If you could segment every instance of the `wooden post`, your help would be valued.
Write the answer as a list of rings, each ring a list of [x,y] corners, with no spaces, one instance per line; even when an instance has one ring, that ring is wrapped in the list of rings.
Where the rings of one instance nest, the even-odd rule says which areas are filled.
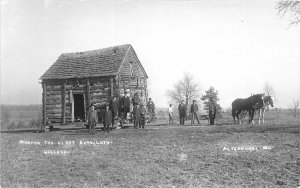
[[[62,91],[62,120],[61,124],[64,125],[66,124],[66,112],[65,114],[66,108],[66,84],[67,83],[63,82]]]
[[[86,82],[86,100],[87,98],[86,105],[86,118],[89,111],[90,106],[91,104],[90,103],[91,99],[90,94],[90,83],[88,79]]]
[[[114,93],[114,88],[113,77],[110,77],[110,85],[111,93],[111,97],[113,97]]]
[[[144,82],[145,94],[146,99],[148,102],[148,96],[147,83],[147,78],[144,78]]]
[[[42,117],[43,120],[42,125],[43,126],[42,129],[43,131],[46,125],[46,83],[44,82],[42,82],[43,94],[43,99],[42,104],[43,102]]]

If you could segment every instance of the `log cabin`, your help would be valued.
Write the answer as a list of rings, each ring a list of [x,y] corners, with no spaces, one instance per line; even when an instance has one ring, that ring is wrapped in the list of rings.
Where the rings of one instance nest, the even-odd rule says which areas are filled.
[[[42,125],[45,126],[47,122],[58,123],[64,125],[71,123],[77,120],[86,121],[88,111],[91,105],[95,106],[101,121],[102,114],[106,104],[110,101],[113,96],[119,97],[125,91],[129,92],[131,99],[136,91],[144,92],[146,99],[148,98],[147,83],[148,77],[133,48],[130,44],[116,46],[90,51],[61,54],[56,61],[40,78],[42,85],[43,92],[42,97],[42,107],[43,120]]]

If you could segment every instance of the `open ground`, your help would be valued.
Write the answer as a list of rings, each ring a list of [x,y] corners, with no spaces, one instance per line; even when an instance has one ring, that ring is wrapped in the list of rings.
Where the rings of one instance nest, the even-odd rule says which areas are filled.
[[[240,125],[222,124],[211,126],[204,125],[198,126],[190,126],[188,121],[185,126],[161,124],[148,125],[145,130],[132,128],[115,130],[110,133],[104,133],[98,129],[96,135],[89,135],[87,129],[79,129],[58,131],[42,133],[30,132],[1,133],[1,187],[151,187],[275,187],[279,186],[294,187],[299,186],[300,163],[299,144],[299,136],[300,120],[293,118],[283,118],[279,115],[274,115],[271,119],[267,119],[264,125],[252,125],[244,124]]]

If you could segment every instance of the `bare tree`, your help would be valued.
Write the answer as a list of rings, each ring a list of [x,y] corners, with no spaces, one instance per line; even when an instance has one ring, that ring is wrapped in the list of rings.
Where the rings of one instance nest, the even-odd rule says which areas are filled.
[[[193,76],[187,73],[185,73],[183,79],[179,81],[174,85],[174,89],[170,90],[168,90],[166,94],[170,99],[173,102],[177,104],[179,104],[181,100],[185,100],[187,106],[195,99],[200,98],[200,88],[199,84],[195,81]]]
[[[272,85],[268,82],[266,82],[263,87],[263,91],[265,94],[266,95],[272,96],[275,97],[275,91]]]
[[[296,25],[300,23],[300,1],[298,0],[292,0],[284,1],[282,0],[278,2],[276,8],[278,10],[278,14],[282,17],[287,16],[289,17],[289,21],[291,26],[294,25]]]
[[[294,118],[296,118],[297,112],[299,107],[300,101],[300,100],[297,100],[293,99],[293,105],[291,109],[292,115],[293,113]]]

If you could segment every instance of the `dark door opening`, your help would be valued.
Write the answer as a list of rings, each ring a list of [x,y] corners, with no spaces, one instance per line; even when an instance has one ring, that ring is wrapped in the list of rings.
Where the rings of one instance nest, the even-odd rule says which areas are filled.
[[[78,121],[80,119],[81,121],[85,121],[85,117],[84,102],[84,95],[82,94],[75,94],[73,95],[74,101],[74,117],[75,121]]]

